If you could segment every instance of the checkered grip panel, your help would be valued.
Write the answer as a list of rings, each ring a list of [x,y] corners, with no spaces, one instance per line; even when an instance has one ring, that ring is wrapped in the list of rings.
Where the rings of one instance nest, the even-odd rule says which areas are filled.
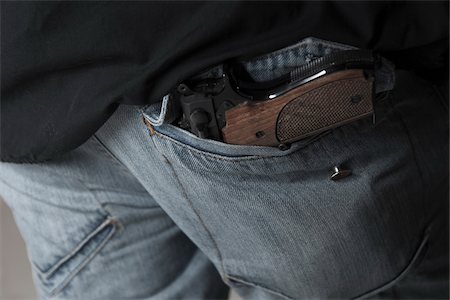
[[[292,142],[300,139],[350,122],[368,116],[373,112],[372,97],[372,80],[368,80],[364,78],[353,78],[355,79],[340,80],[332,82],[311,91],[296,98],[285,105],[278,116],[276,132],[278,140],[282,143]]]

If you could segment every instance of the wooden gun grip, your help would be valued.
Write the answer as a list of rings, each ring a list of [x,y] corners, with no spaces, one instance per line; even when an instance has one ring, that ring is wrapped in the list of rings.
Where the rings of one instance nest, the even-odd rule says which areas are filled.
[[[276,146],[282,143],[289,143],[314,134],[330,129],[369,115],[373,114],[372,95],[372,80],[365,77],[362,69],[335,72],[299,86],[274,99],[260,102],[245,102],[225,112],[226,125],[222,130],[224,142],[231,144],[271,146]]]

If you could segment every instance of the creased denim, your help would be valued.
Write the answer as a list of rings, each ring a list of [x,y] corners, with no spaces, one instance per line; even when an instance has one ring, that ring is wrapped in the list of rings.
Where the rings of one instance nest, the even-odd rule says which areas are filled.
[[[445,248],[446,239],[441,232],[448,232],[446,225],[448,125],[447,115],[429,84],[408,73],[399,70],[397,87],[389,97],[377,107],[377,120],[375,125],[368,118],[340,128],[309,141],[301,141],[285,152],[274,148],[226,145],[216,141],[205,141],[168,124],[156,127],[156,134],[147,137],[152,158],[159,158],[169,174],[170,181],[165,177],[158,184],[171,186],[171,197],[160,203],[211,259],[227,281],[245,296],[258,299],[265,290],[265,297],[305,299],[380,297],[382,292],[387,297],[446,297],[448,285],[444,284],[448,265],[441,250],[440,256],[430,257],[431,248]],[[418,283],[418,273],[434,264],[422,262],[427,259],[435,262],[433,272],[441,275],[441,279],[430,279],[427,288],[427,275],[422,276],[423,290],[414,293],[407,281]],[[154,174],[153,181],[161,177],[137,163],[132,159],[125,160],[139,178]],[[330,181],[333,166],[341,166],[352,170],[352,175],[340,181]],[[136,113],[124,108],[123,113],[131,116]],[[192,219],[201,229],[191,227]]]
[[[226,299],[227,289],[213,266],[207,258],[182,232],[155,201],[153,197],[127,169],[112,156],[94,136],[78,149],[51,162],[39,164],[0,164],[0,195],[12,210],[17,224],[26,242],[35,282],[40,299],[199,299]]]

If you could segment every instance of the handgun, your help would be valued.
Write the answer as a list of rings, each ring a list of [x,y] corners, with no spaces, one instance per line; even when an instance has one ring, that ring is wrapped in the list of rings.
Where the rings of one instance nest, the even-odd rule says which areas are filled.
[[[329,54],[292,70],[288,73],[272,80],[263,82],[252,81],[242,65],[230,63],[223,66],[223,75],[219,78],[210,78],[198,80],[187,80],[177,86],[176,98],[182,116],[177,122],[180,127],[190,131],[199,137],[218,140],[231,144],[269,146],[279,146],[288,145],[294,142],[369,116],[374,113],[373,103],[374,95],[374,73],[377,57],[369,50],[347,50]]]

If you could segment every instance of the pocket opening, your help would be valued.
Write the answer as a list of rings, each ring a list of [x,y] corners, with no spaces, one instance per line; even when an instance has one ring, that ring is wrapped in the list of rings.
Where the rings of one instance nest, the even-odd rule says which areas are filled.
[[[206,156],[213,157],[211,158],[230,160],[259,159],[275,157],[285,157],[309,145],[318,139],[332,132],[332,130],[329,130],[293,143],[288,149],[282,150],[276,147],[228,144],[218,141],[200,138],[189,132],[170,124],[165,124],[154,128],[156,134],[150,137],[157,139],[165,139],[179,146]]]
[[[107,217],[73,249],[66,255],[46,270],[41,270],[36,264],[32,262],[32,267],[38,277],[42,282],[44,288],[51,296],[58,294],[74,277],[80,271],[84,268],[87,264],[103,247],[107,243],[117,230],[118,221],[115,218]],[[59,276],[58,272],[65,268],[69,269],[63,275]]]

